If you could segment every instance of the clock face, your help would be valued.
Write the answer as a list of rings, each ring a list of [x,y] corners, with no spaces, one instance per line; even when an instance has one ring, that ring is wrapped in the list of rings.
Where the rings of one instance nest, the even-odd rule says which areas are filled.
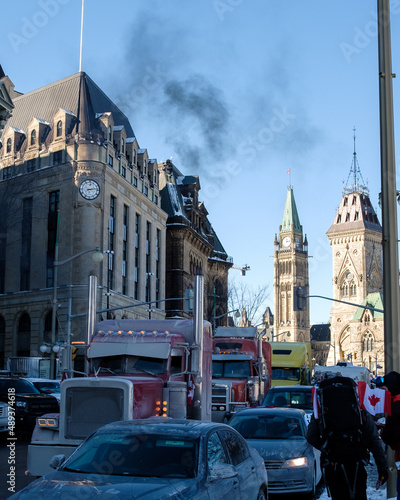
[[[282,241],[283,246],[285,247],[289,247],[291,243],[291,241],[290,237],[285,237]]]
[[[98,183],[96,181],[87,179],[89,180],[87,180],[83,181],[80,186],[80,193],[85,199],[92,200],[98,197],[98,196],[100,192],[100,187]]]

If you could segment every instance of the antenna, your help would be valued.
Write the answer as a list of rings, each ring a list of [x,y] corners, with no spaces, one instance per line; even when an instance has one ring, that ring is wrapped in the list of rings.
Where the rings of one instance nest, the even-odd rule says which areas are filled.
[[[356,149],[356,133],[355,135],[356,129],[354,125],[353,129],[353,133],[354,149],[353,156],[354,160],[353,164],[354,170],[354,189],[357,190],[357,168]]]
[[[82,0],[81,22],[80,44],[80,53],[79,68],[79,72],[83,71],[82,70],[82,58],[83,40],[83,30],[84,12],[84,0]]]

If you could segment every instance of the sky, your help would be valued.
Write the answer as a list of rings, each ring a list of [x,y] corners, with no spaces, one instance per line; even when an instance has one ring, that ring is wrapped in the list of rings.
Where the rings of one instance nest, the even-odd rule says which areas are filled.
[[[371,202],[382,222],[378,199],[380,188],[380,147],[377,12],[377,0],[200,0],[85,0],[82,60],[82,68],[129,118],[141,148],[148,148],[150,158],[160,161],[170,158],[184,175],[200,175],[200,198],[205,204],[213,227],[236,268],[249,264],[251,270],[242,277],[237,269],[229,270],[230,281],[244,280],[252,288],[268,286],[268,305],[273,311],[273,242],[281,222],[288,186],[292,186],[301,223],[309,243],[310,295],[333,296],[331,248],[326,234],[334,219],[352,166],[355,128],[357,158],[363,179],[370,189]],[[2,7],[3,28],[0,34],[0,63],[19,91],[25,93],[80,71],[81,0],[19,0],[17,4],[6,1]],[[400,0],[391,0],[392,65],[394,74],[400,63]],[[311,324],[328,322],[332,301],[315,298],[310,300]],[[398,80],[393,79],[396,142],[397,136]]]

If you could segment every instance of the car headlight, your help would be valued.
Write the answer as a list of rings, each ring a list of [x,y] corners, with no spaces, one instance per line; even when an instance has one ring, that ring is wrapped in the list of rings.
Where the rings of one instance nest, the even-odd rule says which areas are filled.
[[[289,459],[285,461],[282,467],[284,468],[288,468],[307,467],[308,465],[308,461],[307,457],[297,457],[299,458]]]
[[[28,404],[24,401],[17,401],[16,404],[17,407],[20,407],[25,408],[27,405]]]

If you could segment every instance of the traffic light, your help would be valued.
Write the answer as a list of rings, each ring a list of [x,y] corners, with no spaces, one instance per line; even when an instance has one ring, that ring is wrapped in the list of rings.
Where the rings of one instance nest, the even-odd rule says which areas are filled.
[[[297,286],[294,287],[293,300],[293,310],[296,311],[302,311],[306,309],[307,303],[307,298],[306,291],[305,287]]]

